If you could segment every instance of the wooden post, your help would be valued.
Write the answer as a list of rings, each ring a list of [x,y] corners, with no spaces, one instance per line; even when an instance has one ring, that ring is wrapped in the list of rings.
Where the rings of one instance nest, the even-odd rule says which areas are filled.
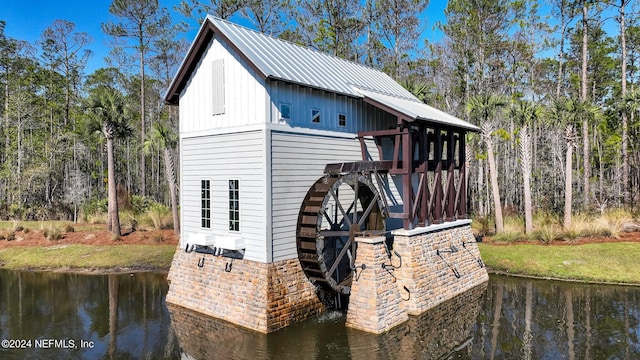
[[[436,167],[434,177],[433,192],[434,190],[434,202],[433,206],[434,210],[432,215],[434,224],[439,224],[443,222],[442,205],[443,190],[442,187],[442,143],[441,128],[435,128],[435,159]]]
[[[460,185],[458,190],[460,195],[459,195],[457,207],[458,211],[457,212],[459,219],[465,219],[468,217],[467,210],[467,190],[466,167],[466,145],[465,132],[461,131],[459,138],[459,181]]]
[[[404,215],[403,224],[404,229],[409,229],[413,228],[413,220],[412,213],[413,197],[412,180],[413,166],[412,139],[410,131],[410,126],[406,125],[402,130],[402,156],[403,174],[402,172],[403,180],[403,211]]]
[[[447,172],[448,178],[447,193],[445,196],[447,197],[446,202],[446,221],[451,221],[455,220],[455,216],[454,212],[455,208],[455,200],[456,194],[454,170],[455,172],[455,143],[454,132],[451,128],[447,132],[447,160],[449,164]]]

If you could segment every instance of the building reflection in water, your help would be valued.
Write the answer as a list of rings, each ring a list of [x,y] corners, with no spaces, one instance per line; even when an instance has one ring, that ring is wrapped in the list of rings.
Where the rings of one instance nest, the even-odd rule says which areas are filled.
[[[417,317],[410,317],[409,321],[381,335],[375,335],[344,327],[345,315],[337,312],[327,312],[316,318],[295,324],[277,332],[266,335],[242,328],[226,322],[200,314],[178,306],[168,304],[172,325],[183,352],[183,359],[215,359],[219,358],[252,359],[346,358],[367,360],[388,359],[431,359],[451,356],[457,354],[463,357],[470,357],[472,333],[487,286],[486,283],[466,292]]]

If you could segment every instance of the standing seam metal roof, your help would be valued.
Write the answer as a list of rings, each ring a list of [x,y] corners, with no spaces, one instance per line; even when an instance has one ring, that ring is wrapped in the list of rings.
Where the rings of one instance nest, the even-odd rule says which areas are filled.
[[[362,96],[353,89],[352,85],[362,88],[373,90],[397,97],[418,101],[414,96],[386,74],[378,70],[347,60],[330,55],[277,38],[269,36],[216,17],[208,16],[208,20],[241,51],[268,77],[300,84],[356,97]]]
[[[396,113],[401,114],[409,120],[423,120],[474,131],[479,131],[477,127],[465,121],[423,103],[384,72],[344,59],[330,55],[277,38],[269,36],[216,17],[208,15],[171,84],[165,96],[166,102],[177,103],[179,94],[185,84],[213,34],[219,32],[221,37],[227,39],[232,47],[240,53],[261,76],[268,78],[306,86],[362,99],[376,106],[389,109]]]

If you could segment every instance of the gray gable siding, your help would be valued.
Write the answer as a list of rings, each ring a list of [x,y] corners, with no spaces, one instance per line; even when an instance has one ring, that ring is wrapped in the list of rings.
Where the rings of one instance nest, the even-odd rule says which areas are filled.
[[[307,192],[316,180],[323,176],[324,166],[329,163],[356,161],[361,159],[360,145],[358,140],[349,135],[336,133],[335,136],[297,132],[278,131],[274,130],[271,136],[271,180],[272,192],[271,196],[272,208],[272,240],[273,262],[297,257],[296,240],[296,226],[300,207]],[[372,140],[366,140],[367,147],[372,160],[378,160],[377,150]],[[398,193],[394,184],[387,181],[390,193],[397,199]],[[397,204],[397,200],[389,199],[390,204]]]
[[[270,123],[282,123],[280,117],[280,103],[291,105],[291,119],[284,124],[294,128],[305,128],[334,131],[355,134],[359,131],[365,131],[395,127],[397,123],[397,118],[366,103],[361,99],[337,94],[280,81],[268,81],[266,87],[271,102],[270,111]],[[311,121],[311,109],[317,109],[321,111],[321,123],[315,123]],[[339,114],[346,114],[346,126],[339,126],[338,121]]]

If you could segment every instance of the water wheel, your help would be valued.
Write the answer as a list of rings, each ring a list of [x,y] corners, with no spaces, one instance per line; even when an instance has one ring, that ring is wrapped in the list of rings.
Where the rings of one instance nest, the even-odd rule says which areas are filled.
[[[378,192],[366,175],[354,173],[340,176],[325,176],[316,181],[307,193],[300,209],[297,226],[297,246],[298,256],[305,274],[313,283],[341,294],[349,294],[353,274],[356,246],[354,237],[366,231],[380,231],[385,229],[383,214],[383,203]]]

